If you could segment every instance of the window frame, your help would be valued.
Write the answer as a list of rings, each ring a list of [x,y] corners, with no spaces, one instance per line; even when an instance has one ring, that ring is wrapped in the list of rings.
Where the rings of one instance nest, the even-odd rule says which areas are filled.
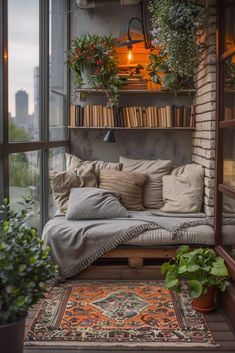
[[[0,64],[0,86],[0,101],[2,108],[0,111],[0,120],[2,135],[2,142],[0,139],[0,158],[2,158],[3,163],[3,196],[9,199],[9,155],[13,153],[35,151],[37,150],[41,152],[40,173],[40,211],[41,229],[48,220],[48,206],[49,184],[48,177],[49,149],[59,147],[63,147],[68,148],[69,144],[69,131],[65,140],[53,141],[49,141],[49,0],[39,0],[39,95],[40,99],[39,108],[39,141],[25,142],[10,142],[8,134],[9,125],[8,112],[8,56],[8,0],[2,0],[0,3],[0,40],[1,48],[0,53],[1,57]],[[67,69],[67,81],[66,94],[67,100],[64,120],[68,128],[70,88],[70,74]],[[70,0],[64,0],[67,14],[67,50],[70,42]]]
[[[222,196],[226,195],[231,198],[235,199],[235,190],[234,190],[223,184],[223,132],[224,128],[231,128],[235,127],[235,120],[223,120],[224,112],[224,61],[235,53],[235,48],[225,50],[224,31],[225,20],[224,11],[225,7],[223,2],[217,0],[217,20],[216,43],[216,56],[217,68],[216,91],[216,164],[215,195],[215,244],[217,253],[225,259],[226,263],[229,268],[232,279],[235,280],[235,261],[226,251],[223,245],[222,226]]]

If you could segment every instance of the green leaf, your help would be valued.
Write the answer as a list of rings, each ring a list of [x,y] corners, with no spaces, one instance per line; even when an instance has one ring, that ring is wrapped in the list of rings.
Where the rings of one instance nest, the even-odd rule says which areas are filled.
[[[196,280],[190,280],[189,279],[188,284],[191,290],[190,292],[190,296],[195,299],[196,298],[197,298],[202,294],[203,288],[200,282]]]
[[[175,279],[165,282],[165,287],[169,289],[176,287],[179,283],[179,280],[178,279]]]
[[[25,302],[24,297],[23,296],[19,296],[16,300],[16,305],[17,307],[21,307],[24,306]]]
[[[228,276],[228,271],[226,266],[224,262],[224,259],[218,256],[215,262],[213,262],[211,271],[210,272],[212,275],[221,277],[224,276]]]

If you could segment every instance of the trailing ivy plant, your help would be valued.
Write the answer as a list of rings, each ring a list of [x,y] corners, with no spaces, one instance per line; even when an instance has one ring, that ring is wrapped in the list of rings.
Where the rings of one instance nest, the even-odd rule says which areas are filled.
[[[176,81],[186,81],[192,77],[195,69],[198,65],[202,54],[205,48],[205,44],[201,40],[201,36],[207,25],[207,16],[205,7],[196,0],[151,0],[149,8],[151,14],[151,18],[153,29],[152,33],[154,46],[160,49],[160,56],[168,72],[172,74],[171,79],[169,77],[169,80],[172,86],[173,76],[177,77]]]
[[[101,36],[94,34],[84,34],[73,40],[70,50],[68,50],[68,66],[76,73],[76,86],[80,88],[87,84],[89,89],[101,89],[105,91],[108,99],[108,105],[113,106],[118,106],[119,93],[118,93],[121,81],[118,75],[118,66],[117,55],[115,50],[115,46],[117,43],[116,39],[111,36]],[[83,82],[82,73],[87,71],[88,82]]]
[[[25,198],[23,204],[22,210],[18,212],[12,210],[5,199],[3,204],[0,208],[2,219],[0,225],[0,325],[13,322],[27,315],[29,308],[42,298],[46,288],[46,282],[52,278],[57,271],[57,267],[52,263],[50,255],[50,248],[46,246],[35,228],[30,227],[26,224],[26,220],[30,215],[33,203],[30,199]]]
[[[149,55],[150,63],[147,67],[147,71],[148,71],[152,81],[157,84],[161,85],[163,90],[172,90],[176,95],[178,91],[185,89],[193,89],[193,80],[190,78],[185,76],[181,76],[175,72],[171,71],[167,65],[166,60],[166,56],[161,53],[161,50],[158,54],[152,53]]]

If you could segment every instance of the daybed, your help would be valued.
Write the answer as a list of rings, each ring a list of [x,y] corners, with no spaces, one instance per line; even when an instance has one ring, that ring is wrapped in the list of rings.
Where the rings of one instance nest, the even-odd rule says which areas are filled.
[[[190,165],[176,168],[173,175],[171,161],[148,161],[121,159],[122,165],[126,166],[127,171],[123,172],[119,171],[120,164],[97,161],[82,161],[75,156],[66,154],[67,170],[61,173],[52,173],[51,177],[53,193],[61,211],[45,225],[43,237],[51,245],[53,258],[59,266],[61,277],[65,278],[73,276],[102,256],[117,256],[118,251],[114,250],[118,247],[140,249],[141,247],[145,249],[143,256],[138,251],[132,255],[128,263],[135,267],[143,265],[143,257],[166,257],[172,256],[173,251],[161,250],[180,244],[203,245],[214,245],[214,238],[213,219],[200,212],[203,198],[203,169],[197,165]],[[234,232],[233,220],[227,224],[225,243],[231,244]],[[148,178],[146,183],[146,176],[149,172]],[[164,203],[161,201],[163,193]]]

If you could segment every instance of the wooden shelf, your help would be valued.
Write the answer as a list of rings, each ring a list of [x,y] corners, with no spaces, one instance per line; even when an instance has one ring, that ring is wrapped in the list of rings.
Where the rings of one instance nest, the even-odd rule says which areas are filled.
[[[231,120],[227,120],[221,121],[219,123],[219,127],[222,128],[230,128],[228,127],[234,128],[235,126],[235,119]]]
[[[120,89],[119,92],[121,94],[126,94],[124,93],[131,94],[135,94],[133,93],[140,94],[165,94],[172,95],[173,93],[173,92],[165,90],[147,89]],[[105,94],[105,91],[100,89],[89,89],[85,88],[83,89],[78,89],[78,92],[83,93],[101,94]],[[177,92],[176,97],[179,93],[179,95],[189,95],[197,91],[194,89],[189,89],[187,90],[181,90]]]
[[[81,126],[83,127],[77,127],[69,126],[69,129],[76,129],[99,130],[141,130],[161,130],[178,131],[193,131],[197,129],[194,127],[87,127]]]

